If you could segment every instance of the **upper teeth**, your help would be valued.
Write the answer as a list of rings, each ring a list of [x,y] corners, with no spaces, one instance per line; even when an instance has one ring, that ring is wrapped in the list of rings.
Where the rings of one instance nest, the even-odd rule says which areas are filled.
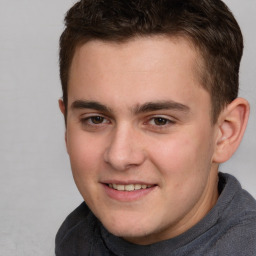
[[[120,191],[132,191],[136,190],[149,188],[153,186],[151,185],[131,184],[126,185],[118,184],[109,184],[107,185],[111,188],[113,188]]]

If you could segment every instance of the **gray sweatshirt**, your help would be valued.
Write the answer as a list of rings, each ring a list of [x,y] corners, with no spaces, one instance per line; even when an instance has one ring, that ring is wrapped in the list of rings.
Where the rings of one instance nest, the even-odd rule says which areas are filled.
[[[55,250],[56,256],[141,256],[202,256],[256,256],[256,201],[249,193],[242,189],[238,181],[232,176],[228,174],[219,173],[219,189],[220,195],[216,204],[210,212],[198,223],[193,227],[184,233],[174,238],[149,245],[135,245],[113,235],[106,230],[89,209],[84,202],[68,216],[60,228],[56,236],[56,245]]]

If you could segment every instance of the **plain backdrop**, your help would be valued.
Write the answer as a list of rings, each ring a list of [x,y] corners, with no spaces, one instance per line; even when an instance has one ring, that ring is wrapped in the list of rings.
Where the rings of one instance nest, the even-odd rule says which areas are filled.
[[[57,102],[61,95],[60,83],[58,73],[58,39],[64,27],[63,23],[64,13],[76,2],[73,0],[0,0],[0,166],[0,255],[7,256],[46,256],[54,255],[54,238],[58,228],[64,219],[82,200],[74,184],[67,155],[65,151],[64,136],[64,124],[63,119],[59,111]],[[241,66],[240,81],[240,96],[247,98],[251,105],[251,114],[247,130],[243,141],[239,149],[229,162],[221,166],[221,170],[235,175],[249,192],[256,198],[256,174],[255,170],[256,160],[256,49],[256,33],[255,29],[256,21],[256,0],[225,0],[236,17],[243,31],[245,43],[245,50]]]

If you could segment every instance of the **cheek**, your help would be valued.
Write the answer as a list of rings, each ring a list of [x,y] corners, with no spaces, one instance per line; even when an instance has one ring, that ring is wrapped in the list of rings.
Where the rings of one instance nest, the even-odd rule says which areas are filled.
[[[194,133],[193,136],[184,133],[181,136],[177,134],[163,143],[155,143],[155,150],[151,152],[151,161],[159,173],[161,174],[162,180],[161,184],[164,192],[163,196],[168,203],[170,209],[176,209],[177,215],[181,212],[185,212],[196,204],[207,185],[207,183],[211,169],[211,147],[207,140],[208,134]],[[201,136],[195,137],[200,134]]]
[[[197,131],[197,132],[175,134],[175,135],[163,140],[156,141],[154,144],[154,150],[151,151],[151,155],[152,161],[164,175],[179,177],[184,181],[186,178],[198,173],[206,169],[210,169],[211,156],[212,152],[211,146],[211,142],[209,142],[209,134],[204,132]]]
[[[85,133],[77,131],[73,132],[73,131],[68,134],[68,139],[67,144],[72,172],[76,185],[80,193],[84,199],[91,208],[94,208],[95,203],[98,199],[98,190],[97,190],[99,175],[100,172],[103,168],[101,158],[102,154],[100,150],[102,148],[102,144],[98,141],[87,136]]]
[[[73,174],[75,178],[79,178],[83,180],[86,178],[94,175],[96,170],[99,169],[100,160],[102,153],[99,148],[102,148],[101,142],[86,135],[85,133],[77,131],[73,131],[71,130],[68,134],[67,146],[71,164]]]
[[[193,162],[195,151],[194,145],[187,138],[181,137],[176,136],[175,138],[169,138],[163,143],[162,144],[159,140],[155,146],[155,150],[151,154],[154,163],[160,167],[158,168],[164,172],[179,173],[183,170],[186,165],[191,165],[192,161]]]

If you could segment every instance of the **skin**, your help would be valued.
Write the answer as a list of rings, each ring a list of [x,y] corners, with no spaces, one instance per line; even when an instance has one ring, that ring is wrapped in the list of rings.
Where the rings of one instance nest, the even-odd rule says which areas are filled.
[[[66,137],[66,144],[76,185],[88,206],[110,232],[136,244],[149,244],[174,237],[186,231],[200,221],[216,203],[218,196],[218,163],[230,156],[222,157],[221,138],[233,134],[224,116],[220,116],[219,122],[213,125],[211,121],[211,102],[209,93],[200,85],[196,70],[196,59],[201,58],[189,42],[181,38],[153,37],[150,38],[139,38],[120,44],[97,41],[91,41],[77,48],[71,65],[68,89],[68,103]],[[145,193],[130,192],[122,193],[107,187],[106,183],[128,184],[133,183],[154,185]],[[64,104],[60,100],[60,108],[64,114]],[[232,107],[225,116],[237,107]]]

